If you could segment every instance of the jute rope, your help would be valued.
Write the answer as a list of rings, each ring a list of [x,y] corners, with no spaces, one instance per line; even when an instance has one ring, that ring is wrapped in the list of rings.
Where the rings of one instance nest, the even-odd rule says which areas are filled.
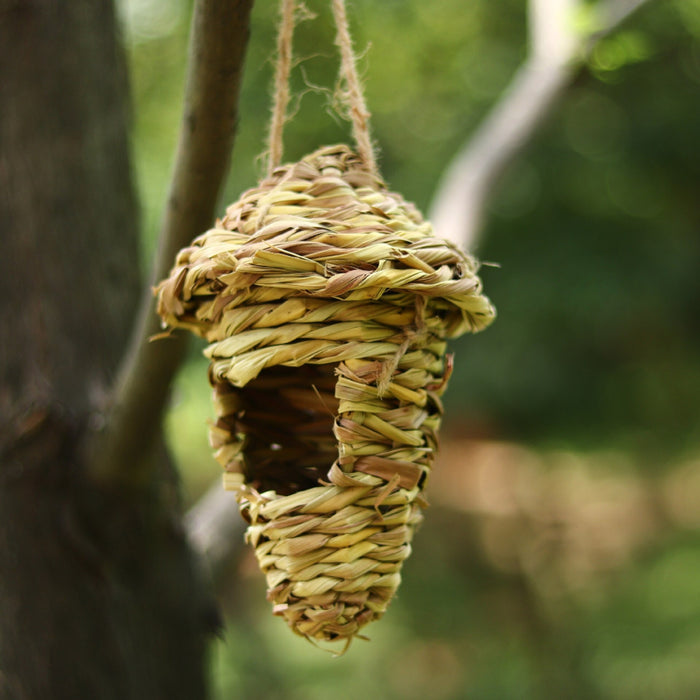
[[[333,15],[336,26],[336,37],[335,42],[339,49],[341,61],[340,76],[346,87],[345,97],[348,115],[352,124],[352,131],[358,154],[368,170],[374,174],[378,174],[376,159],[371,138],[369,122],[371,115],[367,108],[357,68],[344,0],[332,0]],[[277,41],[277,58],[275,72],[274,93],[268,139],[268,176],[272,174],[282,161],[283,151],[283,134],[290,97],[289,83],[292,63],[292,47],[295,22],[295,13],[298,6],[296,0],[281,0],[280,17]]]
[[[268,175],[272,175],[273,171],[281,162],[283,151],[283,131],[286,118],[290,95],[289,81],[292,61],[292,42],[295,20],[296,0],[282,0],[280,7],[280,19],[277,42],[277,59],[275,73],[274,98],[268,137]]]
[[[356,58],[353,50],[345,6],[345,0],[333,0],[332,5],[337,31],[336,42],[341,52],[341,74],[346,83],[348,94],[348,103],[353,129],[353,134],[357,147],[358,154],[371,173],[378,173],[375,156],[370,134],[369,121],[371,115],[367,109],[356,65]]]

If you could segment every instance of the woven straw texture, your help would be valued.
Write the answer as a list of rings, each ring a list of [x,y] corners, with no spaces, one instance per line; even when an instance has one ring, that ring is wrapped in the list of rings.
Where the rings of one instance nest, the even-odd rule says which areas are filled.
[[[445,355],[446,339],[488,326],[495,312],[482,292],[474,260],[437,236],[415,208],[385,186],[347,146],[324,147],[297,163],[283,166],[228,208],[225,218],[180,253],[169,278],[159,285],[159,312],[167,326],[187,328],[206,339],[217,419],[211,430],[211,443],[225,472],[224,485],[235,492],[243,515],[249,523],[247,537],[267,578],[269,600],[296,633],[318,640],[350,639],[363,625],[382,616],[400,581],[400,572],[425,503],[421,496],[434,457],[442,411],[440,398],[451,370],[451,358]]]

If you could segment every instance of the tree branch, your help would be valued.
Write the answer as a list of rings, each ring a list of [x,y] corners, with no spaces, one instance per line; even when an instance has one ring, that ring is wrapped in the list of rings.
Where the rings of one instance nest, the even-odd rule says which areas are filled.
[[[529,24],[530,54],[501,98],[447,168],[437,188],[429,216],[437,233],[466,249],[473,247],[483,223],[485,208],[498,180],[506,168],[531,139],[569,83],[583,60],[601,38],[612,31],[648,0],[601,0],[597,6],[602,26],[590,36],[576,31],[573,21],[575,11],[582,5],[582,0],[531,0],[529,7]]]
[[[226,571],[233,559],[244,551],[244,532],[247,526],[240,514],[233,494],[223,489],[220,481],[216,480],[209,489],[187,513],[185,519],[185,526],[190,544],[199,555],[215,586],[223,579]]]
[[[174,168],[150,282],[154,283],[167,275],[179,250],[212,224],[219,193],[227,171],[234,138],[243,65],[253,0],[198,0],[195,5],[191,31],[183,115]],[[148,287],[143,293],[138,316],[115,386],[112,403],[103,428],[92,440],[88,456],[89,469],[96,478],[134,483],[145,479],[149,471],[147,456],[154,437],[158,432],[172,379],[183,358],[186,346],[185,336],[178,335],[151,344],[148,339],[160,330],[152,292]]]

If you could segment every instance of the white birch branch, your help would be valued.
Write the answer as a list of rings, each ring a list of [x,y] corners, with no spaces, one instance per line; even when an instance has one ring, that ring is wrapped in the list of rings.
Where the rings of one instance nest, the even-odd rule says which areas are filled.
[[[203,564],[215,585],[220,581],[227,567],[237,555],[241,555],[244,545],[244,532],[247,526],[241,516],[233,493],[222,488],[221,483],[218,479],[186,514],[184,524],[191,546],[198,553]]]
[[[574,24],[575,15],[582,5],[582,0],[532,0],[529,4],[529,33],[530,53],[501,98],[447,168],[436,190],[429,216],[437,233],[465,249],[473,248],[483,225],[486,206],[498,180],[506,168],[532,138],[570,82],[577,69],[598,40],[613,30],[648,0],[600,0],[597,7],[601,27],[591,35],[578,32]]]

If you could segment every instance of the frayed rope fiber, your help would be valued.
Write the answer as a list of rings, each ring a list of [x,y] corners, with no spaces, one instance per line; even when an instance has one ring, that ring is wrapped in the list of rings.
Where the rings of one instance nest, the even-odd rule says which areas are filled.
[[[323,147],[297,163],[281,166],[227,209],[224,219],[180,252],[170,276],[158,286],[159,312],[167,326],[186,328],[208,340],[209,376],[218,418],[211,428],[211,443],[225,472],[224,485],[234,492],[249,526],[247,537],[266,576],[269,601],[295,632],[314,640],[349,640],[367,623],[382,616],[396,590],[416,525],[421,521],[422,492],[434,458],[442,409],[440,398],[452,367],[445,340],[487,327],[496,313],[482,291],[475,260],[435,234],[417,210],[388,188],[347,145]]]

